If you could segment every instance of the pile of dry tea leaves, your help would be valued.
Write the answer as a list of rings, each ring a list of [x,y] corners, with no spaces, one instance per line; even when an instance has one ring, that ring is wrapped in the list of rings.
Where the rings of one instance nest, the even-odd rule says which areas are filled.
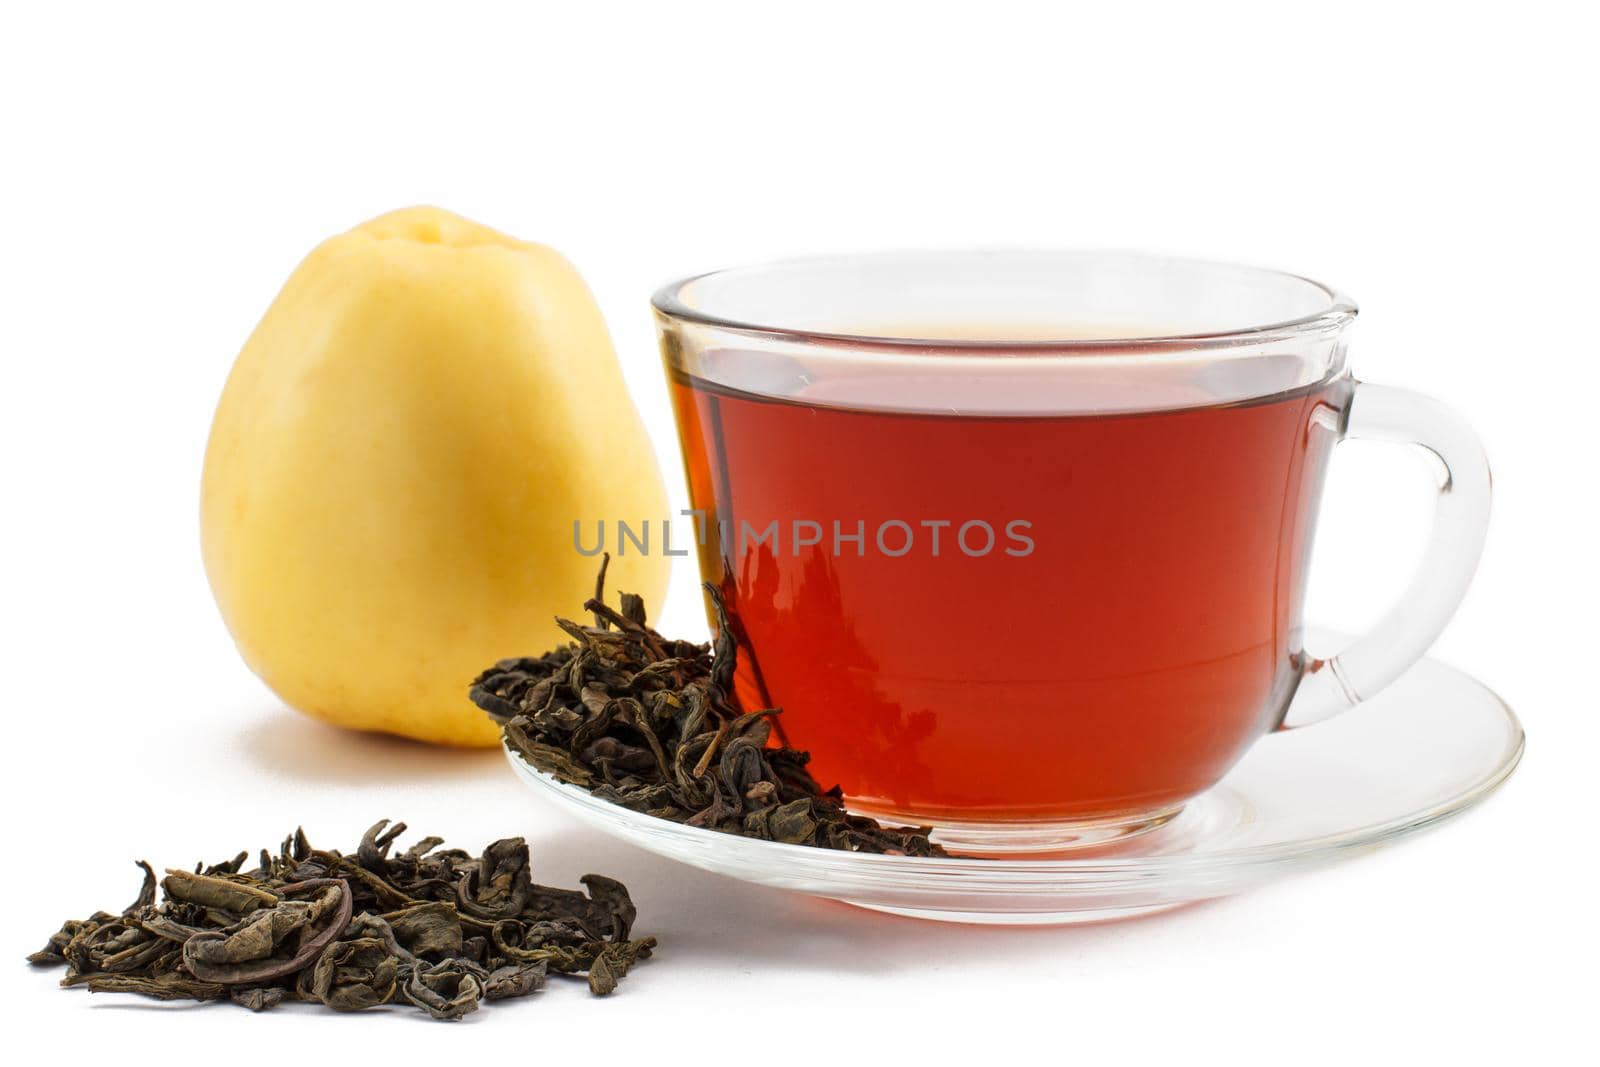
[[[768,840],[854,851],[925,856],[943,854],[924,829],[888,827],[845,811],[838,786],[824,792],[807,771],[808,753],[772,744],[772,719],[779,709],[741,711],[730,696],[737,647],[717,589],[707,584],[719,621],[715,646],[666,639],[648,626],[641,597],[622,592],[619,612],[604,604],[604,562],[593,597],[583,607],[594,615],[593,627],[556,620],[575,642],[537,657],[504,660],[480,675],[471,686],[471,699],[501,725],[506,743],[533,767],[621,806],[684,824]]]
[[[395,856],[389,851],[406,824],[382,820],[366,832],[354,857],[312,847],[298,830],[274,856],[262,849],[256,869],[244,870],[246,852],[225,863],[167,872],[160,883],[165,899],[156,905],[156,873],[143,861],[144,883],[137,900],[121,912],[68,921],[29,962],[39,966],[67,965],[63,986],[140,994],[165,1000],[231,1000],[257,1011],[290,999],[317,1002],[338,1011],[353,1011],[385,1004],[413,1005],[436,1019],[454,1020],[477,1009],[481,1001],[523,996],[544,987],[547,972],[586,973],[593,993],[607,995],[636,960],[650,955],[654,938],[630,939],[636,911],[623,884],[594,874],[581,879],[588,893],[538,886],[530,880],[528,847],[520,837],[494,842],[477,858],[461,850],[437,850],[442,839],[427,837]]]

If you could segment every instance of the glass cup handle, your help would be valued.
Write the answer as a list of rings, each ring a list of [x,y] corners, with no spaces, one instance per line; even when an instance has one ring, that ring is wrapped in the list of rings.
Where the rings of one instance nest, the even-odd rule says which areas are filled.
[[[1438,461],[1442,476],[1432,527],[1420,567],[1398,601],[1372,629],[1338,654],[1324,660],[1307,656],[1300,683],[1279,728],[1296,728],[1326,719],[1375,695],[1425,654],[1447,624],[1463,598],[1483,549],[1490,507],[1491,477],[1487,460],[1476,434],[1460,416],[1433,398],[1404,389],[1357,382],[1344,429],[1344,437],[1419,446]]]

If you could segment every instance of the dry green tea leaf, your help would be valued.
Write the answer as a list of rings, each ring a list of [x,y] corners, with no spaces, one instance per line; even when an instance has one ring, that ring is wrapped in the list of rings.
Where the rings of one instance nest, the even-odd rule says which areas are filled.
[[[621,593],[621,612],[604,604],[605,555],[593,598],[582,606],[595,618],[593,627],[557,619],[574,642],[539,656],[504,660],[480,674],[470,688],[472,700],[501,725],[506,745],[534,768],[621,806],[684,824],[781,842],[856,851],[927,856],[943,853],[923,828],[889,828],[845,810],[838,787],[824,791],[806,770],[808,754],[773,744],[775,708],[744,711],[735,704],[731,684],[738,652],[716,588],[705,586],[720,621],[715,646],[670,640],[648,627],[641,598]]]
[[[480,856],[440,848],[441,838],[426,838],[395,856],[390,849],[407,827],[382,820],[366,832],[354,856],[313,848],[300,830],[285,840],[276,856],[263,849],[256,867],[245,871],[247,852],[223,863],[169,872],[160,883],[165,899],[157,905],[155,874],[146,863],[141,893],[123,912],[67,921],[29,961],[40,966],[67,966],[63,986],[82,986],[92,991],[135,993],[160,999],[230,1000],[254,1011],[266,1010],[288,999],[315,1002],[337,1011],[356,1011],[387,1004],[416,1006],[434,1018],[453,1021],[477,1009],[482,1000],[525,996],[543,988],[548,972],[583,974],[599,967],[589,984],[596,993],[610,993],[635,960],[649,955],[655,939],[629,939],[636,910],[623,884],[595,874],[583,876],[586,892],[542,886],[531,881],[528,848],[520,837],[494,842]]]

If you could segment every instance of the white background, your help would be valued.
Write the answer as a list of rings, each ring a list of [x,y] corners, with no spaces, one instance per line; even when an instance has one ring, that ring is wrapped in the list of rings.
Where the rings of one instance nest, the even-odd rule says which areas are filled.
[[[0,35],[5,231],[0,247],[0,353],[3,357],[5,840],[5,905],[0,943],[8,1042],[37,1038],[43,1056],[177,1057],[223,1047],[336,1061],[366,1045],[422,1062],[544,1045],[530,1055],[602,1059],[661,1040],[698,1061],[916,1062],[990,1055],[1025,1039],[1039,1058],[1086,1063],[1224,1054],[1248,1063],[1593,1052],[1594,828],[1586,822],[1599,747],[1594,684],[1596,311],[1593,29],[1576,21],[1587,5],[1520,4],[1486,15],[1474,4],[838,4],[300,5],[8,5]],[[197,558],[197,478],[211,412],[234,353],[298,258],[319,240],[389,208],[433,202],[567,253],[592,283],[678,499],[680,474],[646,300],[670,276],[788,254],[888,247],[1003,245],[1130,247],[1281,266],[1340,285],[1364,307],[1351,347],[1357,375],[1440,395],[1478,426],[1496,469],[1496,515],[1477,584],[1434,654],[1478,675],[1521,710],[1531,739],[1523,769],[1489,804],[1430,836],[1247,895],[1128,924],[1044,931],[940,927],[738,885],[587,834],[516,786],[499,758],[342,734],[288,712],[243,668],[216,614]],[[257,1016],[226,1006],[170,1009],[61,991],[19,961],[64,916],[122,904],[136,886],[135,857],[176,866],[276,840],[301,822],[317,842],[345,847],[381,815],[466,846],[524,833],[542,880],[565,884],[591,869],[625,879],[662,951],[604,1002],[567,983],[452,1028],[393,1013],[348,1018],[297,1007]],[[1323,513],[1310,617],[1352,629],[1370,619],[1408,571],[1426,518],[1425,468],[1353,446],[1342,448]],[[704,632],[688,571],[677,573],[663,629]]]

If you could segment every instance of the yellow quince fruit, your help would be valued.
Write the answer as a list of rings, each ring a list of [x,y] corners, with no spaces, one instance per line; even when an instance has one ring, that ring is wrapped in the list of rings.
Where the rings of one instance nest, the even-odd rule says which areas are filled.
[[[551,248],[516,240],[442,210],[418,206],[382,216],[318,245],[293,273],[238,356],[217,409],[205,458],[201,510],[204,563],[221,612],[247,664],[290,706],[335,724],[458,745],[492,745],[498,730],[466,697],[476,672],[504,656],[540,653],[566,639],[552,619],[573,613],[593,590],[598,561],[575,549],[574,521],[590,532],[599,520],[665,520],[667,499],[653,451],[627,392],[600,312],[575,268]],[[607,585],[662,603],[670,559],[633,554],[613,560]]]

